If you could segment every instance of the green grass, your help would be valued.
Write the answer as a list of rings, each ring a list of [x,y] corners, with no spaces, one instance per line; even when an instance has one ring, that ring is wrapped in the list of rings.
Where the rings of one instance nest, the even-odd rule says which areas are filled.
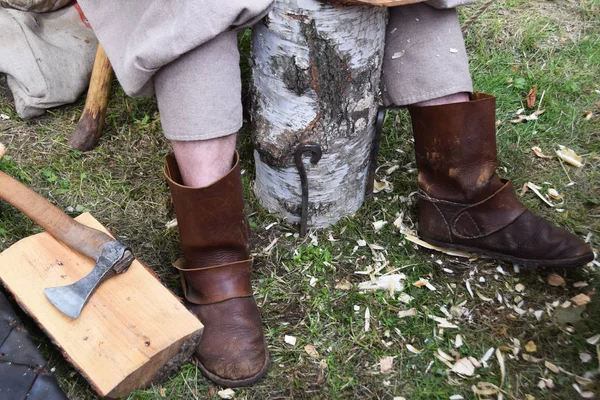
[[[387,399],[402,395],[407,399],[446,399],[457,393],[468,399],[477,399],[470,388],[479,381],[501,385],[500,367],[494,355],[470,380],[458,377],[433,355],[440,349],[450,354],[456,333],[461,333],[465,344],[456,350],[459,355],[480,358],[491,347],[510,350],[518,339],[521,350],[530,339],[538,346],[534,356],[549,361],[579,376],[598,367],[595,348],[584,339],[600,331],[600,306],[595,298],[583,313],[584,321],[575,331],[544,314],[539,322],[531,313],[521,316],[497,301],[489,302],[468,294],[464,281],[471,277],[471,287],[485,297],[496,299],[499,294],[509,303],[522,298],[524,310],[543,310],[555,301],[564,302],[578,293],[599,291],[597,271],[587,268],[568,275],[566,287],[550,287],[545,281],[547,273],[525,270],[514,274],[512,265],[486,260],[468,261],[414,248],[391,224],[399,213],[405,213],[405,224],[416,220],[416,206],[407,196],[417,189],[409,120],[404,112],[388,114],[379,163],[396,163],[402,167],[387,178],[394,184],[394,193],[379,193],[355,215],[317,233],[318,244],[296,237],[297,227],[283,223],[260,207],[250,188],[254,176],[250,134],[247,128],[240,137],[248,212],[253,230],[253,250],[256,254],[254,284],[273,361],[268,377],[251,388],[237,390],[236,398],[259,399],[337,399],[348,398]],[[517,189],[530,180],[537,184],[548,183],[566,196],[560,211],[547,207],[529,191],[521,198],[532,210],[584,237],[591,233],[592,246],[600,247],[600,3],[596,1],[539,1],[499,0],[470,27],[465,36],[476,90],[497,95],[498,147],[501,161],[500,174],[513,180]],[[163,138],[154,99],[130,99],[114,84],[104,136],[97,150],[84,154],[70,150],[66,145],[84,103],[56,109],[46,116],[29,122],[19,121],[7,96],[0,97],[0,109],[13,119],[0,122],[0,141],[9,145],[9,157],[0,162],[0,167],[75,216],[86,209],[133,247],[137,256],[152,267],[169,287],[179,294],[178,279],[169,266],[180,254],[176,230],[164,228],[174,216],[162,175],[162,160],[170,148]],[[572,377],[547,371],[543,364],[529,363],[504,351],[506,362],[505,399],[524,399],[528,393],[538,399],[577,399]],[[131,394],[130,399],[169,399],[216,398],[217,389],[190,364],[178,374],[158,386]],[[68,396],[74,399],[95,399],[95,394],[34,325],[29,326]],[[356,286],[369,278],[355,273],[384,260],[389,264],[383,271],[397,270],[407,275],[405,292],[414,298],[409,305],[385,291],[361,293]],[[1,204],[0,250],[40,229],[9,206]],[[530,149],[537,144],[550,156],[559,145],[571,147],[586,160],[583,169],[537,158]],[[532,85],[537,85],[537,106],[546,110],[537,121],[515,124],[511,123]],[[459,329],[447,329],[442,334],[430,315],[444,317],[441,307],[452,313]],[[358,239],[385,247],[377,261],[368,247],[356,247]],[[386,356],[395,356],[391,373],[379,374],[379,360]],[[438,290],[434,292],[410,284],[427,277]],[[556,388],[542,390],[536,387],[541,377],[553,379]],[[414,307],[418,311],[415,317],[398,318],[398,311]],[[323,358],[311,358],[303,348],[311,344]],[[582,364],[578,354],[583,351],[593,355],[592,363]],[[376,233],[371,223],[377,219],[390,222]],[[261,251],[276,237],[280,239],[269,255]],[[352,282],[352,290],[335,289],[342,279]],[[460,17],[469,18],[478,6],[464,8]],[[285,334],[298,338],[294,348],[284,342]],[[574,289],[572,282],[588,281],[587,289]],[[370,311],[370,330],[365,332],[365,309]],[[241,41],[243,52],[248,53],[248,34]],[[418,355],[407,350],[407,343],[423,351]],[[523,294],[514,291],[518,282],[526,286]],[[437,260],[455,273],[444,273]],[[595,113],[589,121],[584,118],[585,110]],[[497,272],[500,265],[507,275]]]

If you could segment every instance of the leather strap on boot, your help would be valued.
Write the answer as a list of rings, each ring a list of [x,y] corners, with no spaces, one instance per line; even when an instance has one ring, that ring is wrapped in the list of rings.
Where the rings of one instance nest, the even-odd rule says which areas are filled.
[[[191,303],[200,305],[211,304],[234,298],[252,296],[253,292],[250,281],[250,277],[252,268],[252,259],[210,267],[190,269],[186,268],[185,260],[182,258],[172,265],[180,271],[180,278],[186,300]]]

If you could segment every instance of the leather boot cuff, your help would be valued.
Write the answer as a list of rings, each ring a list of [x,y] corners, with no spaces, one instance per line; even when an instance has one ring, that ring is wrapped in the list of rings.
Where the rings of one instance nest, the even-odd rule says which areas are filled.
[[[200,305],[211,304],[234,298],[253,296],[253,292],[250,281],[252,266],[252,259],[226,264],[209,267],[193,269],[186,269],[185,260],[182,258],[172,265],[180,271],[181,284],[184,290],[185,297],[189,302]]]

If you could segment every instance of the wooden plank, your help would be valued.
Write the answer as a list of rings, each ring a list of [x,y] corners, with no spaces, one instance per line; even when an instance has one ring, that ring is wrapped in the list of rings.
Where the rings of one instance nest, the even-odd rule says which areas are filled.
[[[70,249],[44,232],[21,240],[0,254],[0,279],[22,307],[40,326],[60,349],[64,355],[89,382],[99,395],[113,398],[127,396],[133,389],[147,387],[153,380],[180,351],[182,347],[192,349],[201,332],[202,324],[157,278],[155,274],[136,260],[126,273],[113,277],[101,285],[93,295],[78,319],[71,319],[56,309],[45,297],[43,289],[48,287],[68,285],[82,278],[93,268],[94,262]],[[87,212],[76,218],[79,222],[97,229],[107,230]]]
[[[383,7],[392,7],[410,4],[426,1],[427,0],[322,0],[323,2],[336,5],[350,6],[353,5],[367,5]]]

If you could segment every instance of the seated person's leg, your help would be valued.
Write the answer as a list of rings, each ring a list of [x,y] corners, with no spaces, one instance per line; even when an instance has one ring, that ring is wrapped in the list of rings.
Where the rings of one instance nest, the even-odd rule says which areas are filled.
[[[167,157],[165,172],[171,190],[185,261],[181,267],[182,279],[189,308],[197,315],[205,326],[201,341],[196,353],[200,367],[211,380],[223,386],[241,386],[251,384],[266,374],[269,360],[262,329],[260,315],[252,294],[250,275],[252,263],[249,244],[249,226],[244,213],[244,202],[238,155],[235,153],[236,133],[242,124],[241,83],[236,32],[226,32],[164,67],[156,74],[154,83],[165,136],[173,142],[174,154]]]
[[[441,246],[477,252],[514,263],[533,266],[558,266],[563,267],[581,265],[594,259],[592,251],[583,241],[563,229],[554,226],[528,210],[518,201],[511,183],[496,175],[497,162],[495,127],[495,98],[485,94],[468,95],[472,92],[467,57],[455,10],[438,10],[424,4],[415,4],[391,9],[387,33],[382,84],[384,104],[407,105],[412,121],[420,191],[419,210],[419,232],[423,239]]]

